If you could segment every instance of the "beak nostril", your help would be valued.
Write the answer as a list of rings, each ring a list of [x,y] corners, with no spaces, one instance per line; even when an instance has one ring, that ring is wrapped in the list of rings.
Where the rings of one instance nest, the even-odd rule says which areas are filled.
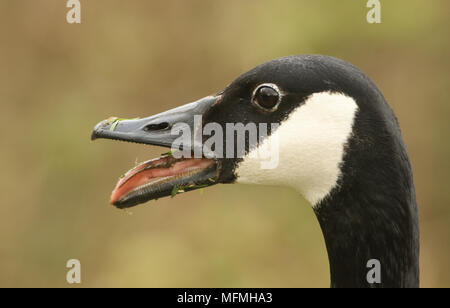
[[[157,131],[165,130],[169,128],[170,126],[168,122],[163,122],[159,123],[146,125],[144,128],[144,131],[150,132]]]

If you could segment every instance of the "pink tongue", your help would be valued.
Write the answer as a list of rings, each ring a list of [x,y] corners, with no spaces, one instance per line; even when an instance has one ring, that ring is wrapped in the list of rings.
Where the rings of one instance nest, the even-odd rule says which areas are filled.
[[[124,177],[120,179],[113,191],[110,199],[110,203],[114,203],[122,197],[134,189],[147,183],[154,179],[159,178],[177,175],[189,170],[205,168],[209,167],[213,162],[212,160],[204,159],[188,159],[179,161],[175,163],[168,168],[163,167],[159,168],[145,169],[152,165],[156,166],[165,164],[174,158],[169,157],[165,157],[160,159],[145,162],[126,173]]]
[[[146,169],[150,168],[151,166],[155,167],[162,166],[168,163],[172,160],[175,160],[171,157],[162,157],[164,158],[153,159],[142,163],[130,170],[120,179],[115,188],[116,189],[124,184],[131,178],[140,172],[144,171]],[[165,169],[167,168],[162,168]]]

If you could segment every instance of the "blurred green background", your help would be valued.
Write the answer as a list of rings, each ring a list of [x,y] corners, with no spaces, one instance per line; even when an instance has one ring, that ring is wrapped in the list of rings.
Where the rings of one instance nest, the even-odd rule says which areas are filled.
[[[449,127],[449,0],[382,1],[382,24],[372,25],[366,22],[366,1],[317,0],[313,1],[215,0],[126,1],[112,0],[81,1],[82,23],[78,25],[66,23],[66,0],[0,0],[0,136],[1,140],[0,161],[0,286],[66,287],[66,261],[76,257],[82,264],[82,287],[329,287],[329,270],[325,246],[319,226],[309,205],[292,190],[285,188],[230,185],[218,185],[211,188],[157,201],[125,211],[119,211],[108,204],[109,195],[118,177],[137,161],[143,161],[167,151],[161,148],[107,141],[90,142],[90,133],[96,122],[113,115],[131,117],[150,115],[197,99],[220,90],[242,73],[270,59],[293,54],[320,53],[342,58],[360,67],[377,83],[398,116],[413,165],[421,220],[421,274],[423,287],[450,287],[450,260]]]

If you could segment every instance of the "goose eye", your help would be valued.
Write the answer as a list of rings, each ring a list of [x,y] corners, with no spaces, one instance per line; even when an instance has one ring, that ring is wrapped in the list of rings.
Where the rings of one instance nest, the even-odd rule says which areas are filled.
[[[254,95],[253,101],[258,105],[264,109],[265,109],[269,110],[273,108],[278,104],[279,100],[279,93],[274,88],[267,86],[263,86],[259,88],[258,88],[255,94]]]

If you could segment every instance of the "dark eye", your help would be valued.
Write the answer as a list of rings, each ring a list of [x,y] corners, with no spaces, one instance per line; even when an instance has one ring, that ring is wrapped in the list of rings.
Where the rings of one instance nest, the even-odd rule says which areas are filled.
[[[258,105],[264,109],[268,110],[272,109],[278,104],[279,100],[279,95],[278,91],[273,88],[269,86],[261,86],[261,87],[257,89],[254,95],[253,101]]]

